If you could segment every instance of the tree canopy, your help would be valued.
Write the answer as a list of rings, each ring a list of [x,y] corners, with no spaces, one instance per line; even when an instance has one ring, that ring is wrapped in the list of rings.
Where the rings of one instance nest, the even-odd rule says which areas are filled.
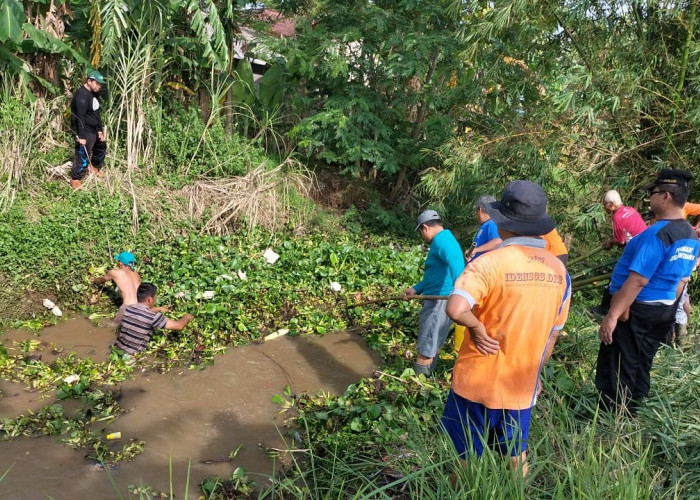
[[[280,1],[267,4],[295,23],[295,36],[275,37],[257,14],[264,7],[239,1],[55,1],[0,0],[0,65],[6,89],[19,82],[26,97],[61,95],[91,67],[117,72],[129,43],[149,48],[147,95],[154,95],[168,88],[185,105],[190,101],[210,111],[250,108],[254,114],[236,119],[238,130],[305,156],[309,162],[330,164],[331,168],[378,182],[395,201],[410,193],[458,215],[480,194],[498,192],[507,178],[528,177],[545,184],[562,220],[574,225],[589,224],[601,191],[608,186],[619,188],[627,196],[661,165],[691,169],[700,154],[695,133],[700,111],[698,103],[698,69],[697,2],[573,0],[562,2],[440,0],[436,2],[347,0]],[[248,61],[234,62],[235,45],[244,26],[255,26],[258,38],[247,45],[247,56],[267,59],[275,70],[258,91]]]

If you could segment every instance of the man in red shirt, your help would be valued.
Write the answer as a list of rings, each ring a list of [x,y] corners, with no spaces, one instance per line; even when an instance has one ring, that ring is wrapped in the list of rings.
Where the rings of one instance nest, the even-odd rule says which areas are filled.
[[[623,205],[620,195],[616,190],[608,190],[603,197],[603,206],[607,213],[612,214],[613,238],[603,242],[604,248],[609,249],[614,245],[622,247],[626,245],[628,241],[646,229],[646,224],[640,214],[634,208]]]

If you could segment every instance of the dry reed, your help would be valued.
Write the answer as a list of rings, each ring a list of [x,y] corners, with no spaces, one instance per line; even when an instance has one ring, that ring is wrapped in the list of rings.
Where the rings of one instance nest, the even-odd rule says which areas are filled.
[[[206,179],[198,181],[182,190],[188,200],[189,214],[192,218],[209,217],[202,229],[203,233],[220,235],[230,233],[236,223],[246,220],[248,227],[261,226],[270,230],[277,229],[287,221],[290,209],[290,197],[292,189],[303,196],[308,197],[316,181],[309,172],[303,170],[295,160],[288,159],[274,168],[268,170],[263,163],[243,176],[224,179]]]

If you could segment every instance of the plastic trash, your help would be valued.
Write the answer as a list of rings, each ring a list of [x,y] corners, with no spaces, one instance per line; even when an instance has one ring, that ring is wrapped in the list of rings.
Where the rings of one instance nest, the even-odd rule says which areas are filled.
[[[263,256],[269,264],[274,264],[280,257],[280,255],[275,252],[270,248],[269,248],[264,252]]]
[[[60,317],[64,314],[62,313],[61,309],[58,306],[54,306],[51,310],[51,311],[55,316]]]
[[[237,274],[238,274],[239,279],[245,281],[247,280],[247,276],[245,272],[241,270],[239,270]]]
[[[72,384],[79,381],[80,380],[80,376],[76,374],[71,374],[73,375],[66,376],[63,380],[64,382],[68,384]]]
[[[288,329],[279,329],[273,333],[268,335],[264,337],[264,341],[272,340],[285,335],[291,331]]]
[[[106,439],[110,440],[119,439],[122,437],[121,434],[121,432],[113,432],[106,435]]]
[[[340,292],[342,289],[342,287],[340,283],[333,281],[330,285],[331,290],[332,290],[335,292]]]
[[[43,301],[43,306],[48,309],[52,309],[55,307],[55,303],[50,300],[51,299],[45,298]]]
[[[209,300],[212,299],[214,297],[215,293],[214,291],[205,291],[204,293],[203,291],[202,298],[205,299]]]
[[[185,292],[183,291],[181,291],[174,294],[174,296],[175,298],[180,299],[185,297]]]

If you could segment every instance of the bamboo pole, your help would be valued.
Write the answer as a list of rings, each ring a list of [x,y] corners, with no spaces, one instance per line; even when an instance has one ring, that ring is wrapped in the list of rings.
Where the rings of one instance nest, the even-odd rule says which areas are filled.
[[[574,281],[585,276],[593,271],[615,264],[617,261],[617,259],[613,259],[613,260],[602,263],[586,269],[579,272],[575,274],[571,275],[571,280]]]
[[[609,279],[612,273],[606,273],[581,280],[575,281],[577,282],[572,282],[572,287],[579,287],[586,284],[595,283],[593,282]]]
[[[588,258],[592,256],[600,251],[604,249],[603,245],[600,245],[588,253],[570,260],[567,265],[570,266]]]
[[[348,305],[347,308],[352,308],[360,306],[397,300],[446,300],[450,296],[444,295],[417,295],[413,296],[397,295],[362,302]]]

